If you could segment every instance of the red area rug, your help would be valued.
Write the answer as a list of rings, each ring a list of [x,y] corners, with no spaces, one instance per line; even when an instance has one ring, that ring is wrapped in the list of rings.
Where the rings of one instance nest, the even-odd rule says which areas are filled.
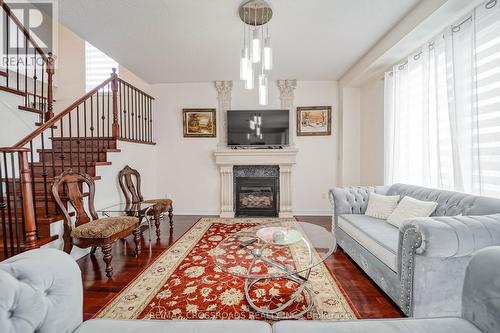
[[[260,224],[277,223],[278,219],[267,218],[261,219],[232,219],[204,218],[199,221],[132,282],[112,301],[97,314],[95,318],[138,319],[266,319],[249,307],[244,294],[244,280],[221,271],[213,262],[210,254],[220,241],[232,233]],[[355,311],[329,271],[323,263],[312,269],[309,280],[309,288],[313,290],[315,299],[313,308],[303,319],[346,320],[356,319]],[[273,279],[260,282],[252,288],[251,294],[257,305],[272,308],[284,303],[295,290],[296,284],[284,279]],[[306,307],[308,300],[302,296],[285,310],[289,313]],[[281,255],[292,257],[285,250]]]

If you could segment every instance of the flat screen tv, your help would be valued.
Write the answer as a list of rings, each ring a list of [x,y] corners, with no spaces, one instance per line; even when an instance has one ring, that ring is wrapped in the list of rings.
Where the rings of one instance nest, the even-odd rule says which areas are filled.
[[[288,146],[289,142],[289,110],[229,110],[227,113],[227,130],[228,146],[236,147],[241,146],[243,147],[248,146],[273,147]]]

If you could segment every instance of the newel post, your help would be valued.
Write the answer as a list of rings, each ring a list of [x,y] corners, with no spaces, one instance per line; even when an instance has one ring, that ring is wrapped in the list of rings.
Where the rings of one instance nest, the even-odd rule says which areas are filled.
[[[118,112],[118,76],[116,73],[116,68],[114,68],[113,67],[111,76],[112,78],[111,84],[112,94],[112,105],[113,115],[112,132],[113,138],[117,138],[119,137],[119,133]]]
[[[55,58],[54,60],[53,55],[50,51],[48,54],[47,61],[47,66],[46,70],[47,74],[47,110],[45,114],[45,122],[46,122],[51,119],[54,115],[53,110],[53,76],[55,73]]]
[[[24,246],[26,250],[37,248],[37,231],[33,200],[32,181],[28,159],[28,155],[29,149],[19,151],[20,157],[20,171],[22,191],[22,204],[25,232],[25,242]]]

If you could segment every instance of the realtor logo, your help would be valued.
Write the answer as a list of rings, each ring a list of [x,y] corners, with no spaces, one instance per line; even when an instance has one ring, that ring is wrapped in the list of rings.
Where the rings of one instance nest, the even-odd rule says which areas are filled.
[[[3,10],[0,11],[1,16],[0,31],[0,43],[2,60],[1,67],[7,67],[11,68],[19,65],[29,67],[34,66],[36,61],[37,66],[42,64],[43,60],[41,54],[47,55],[50,52],[54,51],[55,32],[57,8],[57,4],[56,0],[12,0],[5,1],[8,7],[4,6]]]

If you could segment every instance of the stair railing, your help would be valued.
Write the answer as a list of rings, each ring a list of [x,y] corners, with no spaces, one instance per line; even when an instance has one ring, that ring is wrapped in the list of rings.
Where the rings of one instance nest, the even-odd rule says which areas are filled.
[[[29,148],[10,148],[0,148],[0,226],[2,236],[0,240],[2,244],[0,248],[0,259],[4,259],[26,250],[32,249],[36,247],[37,236],[35,214],[33,203],[33,199],[31,195],[33,185],[28,160]]]
[[[1,64],[0,77],[3,77],[4,84],[0,85],[0,90],[8,91],[23,97],[23,105],[19,106],[20,109],[32,112],[39,114],[39,123],[42,123],[50,119],[53,115],[53,76],[55,72],[54,63],[54,58],[52,53],[45,54],[30,33],[13,13],[8,5],[2,0],[0,0],[0,4],[3,10],[5,18],[2,22],[2,30],[3,35],[6,63]],[[11,50],[11,45],[16,45]],[[11,58],[16,60],[11,62]]]
[[[153,111],[152,107],[153,97],[118,77],[114,68],[110,77],[39,127],[20,141],[13,148],[0,148],[0,153],[11,154],[10,160],[19,160],[18,164],[5,165],[1,175],[2,183],[0,202],[0,209],[7,213],[2,220],[6,226],[22,226],[21,239],[25,248],[33,247],[33,234],[35,234],[35,245],[37,237],[49,237],[50,235],[41,235],[37,227],[41,223],[49,223],[56,220],[59,215],[50,190],[54,178],[69,168],[82,173],[86,173],[93,177],[97,177],[96,166],[106,163],[106,153],[116,150],[116,140],[146,144],[155,144],[153,140]],[[4,244],[11,244],[15,242],[9,233],[11,227],[6,227],[7,232],[1,235],[10,237]],[[11,214],[22,206],[22,218]],[[11,200],[13,191],[19,196],[21,201]],[[22,220],[24,224],[18,224]]]

